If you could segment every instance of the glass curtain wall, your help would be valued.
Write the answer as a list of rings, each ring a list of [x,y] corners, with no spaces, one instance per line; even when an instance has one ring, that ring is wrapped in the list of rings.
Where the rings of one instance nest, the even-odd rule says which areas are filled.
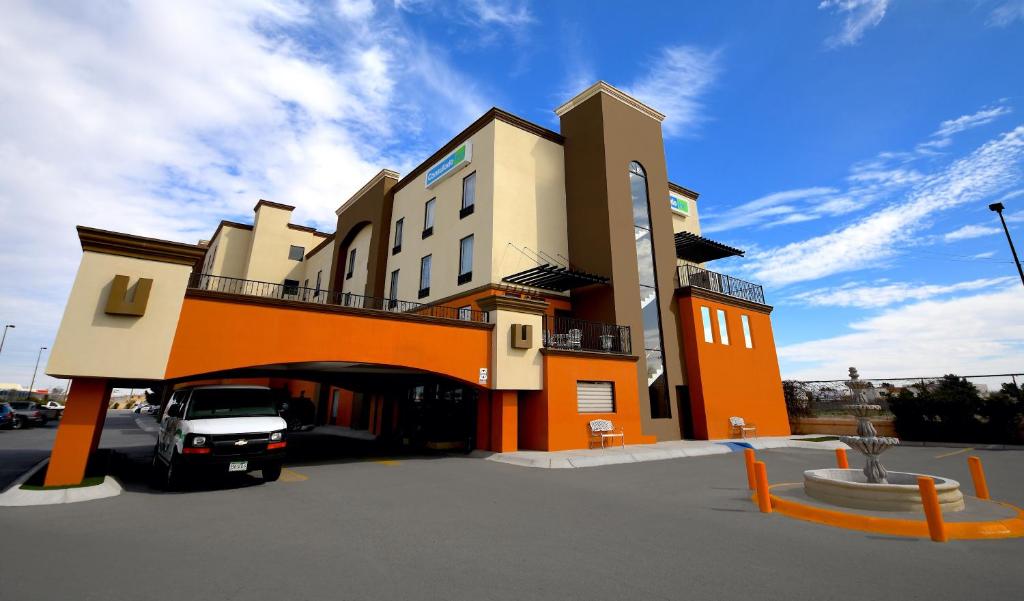
[[[649,389],[652,418],[669,418],[671,415],[663,355],[662,329],[659,308],[655,261],[651,231],[649,198],[646,174],[642,166],[636,162],[630,162],[629,173],[639,278],[639,294],[642,313],[647,383]]]

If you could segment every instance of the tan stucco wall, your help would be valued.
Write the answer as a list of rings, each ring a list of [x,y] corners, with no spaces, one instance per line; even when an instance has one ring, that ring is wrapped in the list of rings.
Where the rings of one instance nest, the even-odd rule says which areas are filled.
[[[399,299],[428,302],[474,288],[490,281],[494,184],[494,154],[495,122],[491,122],[469,138],[473,145],[473,156],[470,164],[430,189],[424,187],[426,172],[422,173],[395,193],[390,232],[394,232],[394,223],[400,218],[405,218],[402,250],[398,255],[389,255],[385,278],[389,281],[392,270],[400,269]],[[474,236],[473,278],[462,286],[457,284],[460,239],[471,234]],[[462,219],[459,218],[462,196],[462,179],[476,171],[476,195],[474,213]],[[432,254],[432,268],[429,296],[418,300],[421,257]],[[421,239],[425,202],[431,198],[436,198],[433,235],[425,239]]]
[[[191,270],[190,266],[91,252],[87,251],[83,255],[45,372],[56,377],[73,377],[80,376],[155,379],[163,379],[188,280]],[[104,312],[113,277],[120,274],[129,276],[131,289],[140,277],[154,279],[144,316],[139,317],[108,315]]]
[[[536,266],[535,262],[508,244],[521,248],[526,247],[532,252],[541,251],[558,259],[569,256],[566,220],[564,156],[561,145],[498,120],[494,123],[495,131],[494,191],[492,247],[489,279],[478,281],[496,283],[506,276]]]
[[[701,232],[697,210],[697,202],[691,199],[687,199],[690,206],[690,211],[689,215],[685,215],[672,211],[673,231],[676,233],[684,231],[699,235]]]
[[[246,274],[246,269],[252,237],[252,230],[233,227],[225,225],[211,243],[211,251],[213,255],[212,267],[206,272],[213,275],[244,279]]]
[[[370,250],[370,245],[373,229],[370,223],[361,228],[350,243],[344,257],[346,263],[342,283],[342,292],[360,295],[365,294],[368,271],[368,261]],[[349,269],[348,258],[353,248],[356,252],[356,257],[351,279],[346,277]]]
[[[499,390],[539,390],[543,388],[543,357],[540,352],[542,345],[542,315],[506,311],[498,309],[490,312],[490,322],[495,324],[492,341],[491,388]],[[533,334],[531,349],[515,349],[511,347],[511,324],[532,325]]]
[[[307,278],[309,282],[309,288],[316,289],[317,273],[321,273],[321,278],[320,289],[324,291],[328,290],[329,285],[333,254],[333,244],[328,244],[319,250],[316,254],[312,255],[305,259],[304,264],[304,276],[303,283]]]
[[[305,267],[302,261],[293,261],[288,258],[289,246],[294,245],[303,247],[303,253],[308,252],[323,239],[307,231],[288,228],[291,211],[268,205],[262,205],[257,209],[247,263],[245,279],[275,283],[282,283],[284,279],[292,279],[301,282],[305,279]]]

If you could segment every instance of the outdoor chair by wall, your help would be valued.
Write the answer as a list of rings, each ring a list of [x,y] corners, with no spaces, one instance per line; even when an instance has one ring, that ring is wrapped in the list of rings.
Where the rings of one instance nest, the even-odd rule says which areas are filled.
[[[615,429],[611,421],[602,419],[597,419],[589,422],[590,440],[590,445],[592,448],[594,443],[599,441],[603,449],[606,445],[606,440],[610,439],[619,438],[624,449],[624,432],[621,428]]]
[[[582,329],[569,329],[568,338],[568,347],[573,350],[582,350]]]
[[[746,438],[748,432],[753,433],[754,437],[757,438],[757,427],[753,424],[747,424],[743,418],[734,416],[729,418],[729,419],[733,437],[738,435],[741,438]]]

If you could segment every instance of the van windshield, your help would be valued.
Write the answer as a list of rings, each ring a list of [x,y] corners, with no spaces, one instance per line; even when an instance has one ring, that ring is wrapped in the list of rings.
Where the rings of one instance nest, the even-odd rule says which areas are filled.
[[[207,419],[216,418],[277,416],[276,406],[270,390],[256,388],[252,389],[197,389],[192,392],[186,419]]]

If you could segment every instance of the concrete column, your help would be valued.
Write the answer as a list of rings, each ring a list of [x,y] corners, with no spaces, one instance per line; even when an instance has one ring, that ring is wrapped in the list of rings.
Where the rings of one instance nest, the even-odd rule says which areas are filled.
[[[518,450],[518,391],[512,390],[499,390],[491,392],[491,450],[497,452],[513,452]]]
[[[66,486],[80,484],[84,479],[86,467],[91,452],[95,450],[98,444],[112,388],[109,380],[102,378],[75,378],[72,382],[66,402],[66,407],[58,428],[45,479],[45,486]]]

